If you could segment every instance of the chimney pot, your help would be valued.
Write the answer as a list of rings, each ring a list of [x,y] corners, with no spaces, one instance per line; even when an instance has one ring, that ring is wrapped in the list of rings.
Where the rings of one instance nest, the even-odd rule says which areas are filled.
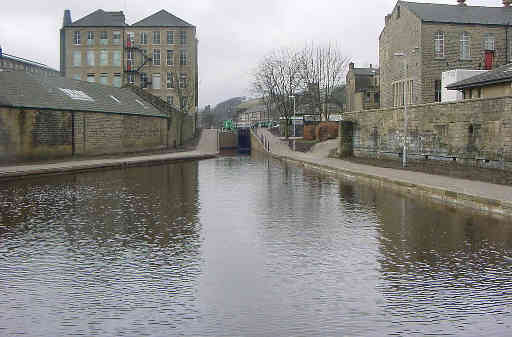
[[[64,10],[63,23],[63,27],[68,26],[70,26],[72,23],[71,17],[71,13],[69,9],[65,9],[67,10]]]

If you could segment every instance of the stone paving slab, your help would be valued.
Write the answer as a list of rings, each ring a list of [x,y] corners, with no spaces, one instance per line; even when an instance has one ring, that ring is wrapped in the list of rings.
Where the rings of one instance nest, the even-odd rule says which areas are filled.
[[[327,170],[335,171],[349,177],[353,176],[355,180],[364,180],[373,184],[385,185],[398,190],[417,194],[434,199],[439,199],[448,203],[465,206],[484,211],[508,216],[512,216],[512,187],[482,182],[429,174],[420,172],[408,171],[364,165],[333,158],[327,158],[323,152],[317,154],[293,152],[286,143],[274,136],[265,129],[259,129],[255,131],[259,137],[263,136],[270,145],[270,151],[274,156]]]
[[[198,160],[212,158],[218,154],[217,141],[217,134],[216,130],[204,130],[202,134],[197,148],[193,151],[161,154],[149,155],[142,155],[119,158],[111,158],[68,161],[46,164],[33,164],[6,166],[0,167],[0,180],[7,180],[20,178],[33,175],[56,174],[71,172],[85,171],[94,169],[115,168],[128,167],[152,164],[159,164],[167,162],[189,160]]]

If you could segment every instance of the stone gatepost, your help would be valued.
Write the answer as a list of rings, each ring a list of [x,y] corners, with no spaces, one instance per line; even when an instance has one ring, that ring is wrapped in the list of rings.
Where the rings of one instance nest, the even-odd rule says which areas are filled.
[[[340,141],[338,147],[338,152],[339,158],[343,158],[353,156],[353,121],[340,121],[339,136]]]

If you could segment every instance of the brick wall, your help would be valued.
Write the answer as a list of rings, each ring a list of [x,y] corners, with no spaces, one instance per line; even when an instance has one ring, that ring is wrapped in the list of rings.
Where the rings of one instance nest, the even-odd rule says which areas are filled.
[[[500,168],[512,171],[512,97],[502,97],[489,99],[479,99],[447,103],[438,103],[410,106],[408,110],[408,143],[409,159],[414,160],[438,159],[443,160],[454,160],[465,165]],[[404,141],[404,108],[391,108],[379,110],[345,113],[344,120],[353,122],[353,139],[354,155],[364,157],[382,157],[398,159],[401,155]]]

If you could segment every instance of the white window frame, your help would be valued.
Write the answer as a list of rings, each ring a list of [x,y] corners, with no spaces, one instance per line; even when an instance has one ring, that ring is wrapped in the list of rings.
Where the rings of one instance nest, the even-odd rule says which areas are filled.
[[[435,57],[438,58],[444,58],[445,56],[445,33],[441,31],[435,33],[434,40],[434,45]]]
[[[484,49],[485,51],[489,50],[490,51],[495,51],[496,43],[495,35],[491,33],[487,33],[485,34],[484,35],[484,42],[483,40],[484,45]]]
[[[100,45],[108,45],[108,32],[106,31],[101,31],[100,34]]]
[[[93,31],[88,31],[87,34],[87,45],[90,46],[94,45],[95,37],[95,32]]]
[[[153,44],[159,45],[161,42],[161,36],[160,31],[153,31],[152,34],[152,38]]]
[[[79,31],[74,31],[73,34],[73,44],[76,45],[81,45],[81,32]]]
[[[161,53],[160,49],[153,49],[153,65],[161,65]]]
[[[169,45],[173,45],[175,43],[174,40],[174,31],[167,31],[167,44]]]
[[[471,58],[471,35],[467,32],[462,32],[460,36],[460,59],[463,60],[470,60]]]
[[[187,50],[183,49],[181,50],[180,51],[180,65],[187,65],[188,63],[188,55]]]
[[[93,50],[87,50],[87,65],[90,66],[95,66],[95,51]]]
[[[182,45],[186,45],[187,43],[187,32],[185,31],[180,31],[180,44]]]
[[[152,88],[153,90],[157,90],[161,89],[161,74],[157,73],[153,74],[152,75]]]
[[[148,44],[147,43],[147,32],[141,32],[140,35],[140,43],[144,45]]]
[[[108,66],[109,64],[109,51],[107,50],[100,50],[99,55],[99,65],[102,66]]]
[[[174,84],[173,73],[171,72],[167,72],[167,78],[166,83],[167,89],[172,89],[174,88]]]
[[[167,66],[173,66],[174,64],[174,50],[167,49],[167,58],[166,63],[167,61]]]
[[[119,31],[113,31],[112,34],[112,44],[117,45],[121,44],[121,32]],[[119,38],[116,38],[117,37]]]
[[[180,88],[182,89],[186,89],[188,86],[188,74],[186,73],[180,73],[179,84]]]

